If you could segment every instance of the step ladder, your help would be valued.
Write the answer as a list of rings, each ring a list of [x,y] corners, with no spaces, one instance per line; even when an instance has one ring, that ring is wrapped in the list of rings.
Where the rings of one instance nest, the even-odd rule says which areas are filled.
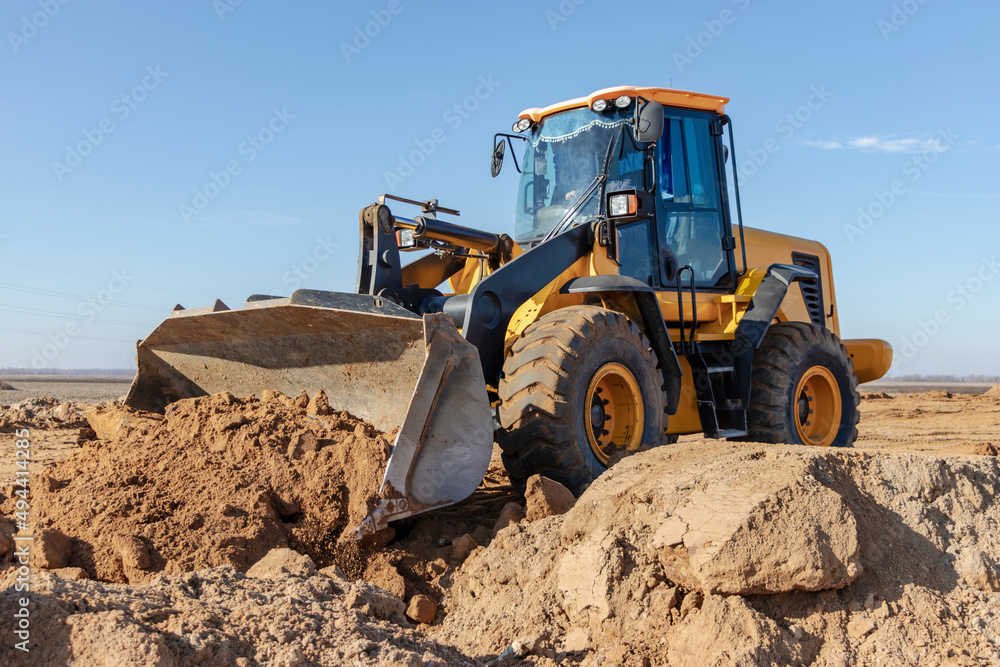
[[[747,435],[746,404],[741,392],[739,378],[733,362],[719,359],[717,354],[703,354],[695,338],[695,333],[698,327],[698,318],[694,272],[690,266],[684,266],[676,274],[680,328],[679,353],[687,359],[691,368],[696,395],[699,415],[705,438],[735,438]],[[692,310],[692,321],[689,338],[686,334],[686,326],[683,313],[684,289],[681,277],[685,271],[690,274],[689,286]]]

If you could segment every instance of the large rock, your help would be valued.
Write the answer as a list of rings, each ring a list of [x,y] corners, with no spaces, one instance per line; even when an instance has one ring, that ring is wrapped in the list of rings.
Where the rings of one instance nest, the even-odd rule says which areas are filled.
[[[126,435],[133,430],[148,431],[155,427],[162,420],[162,416],[156,414],[143,412],[120,405],[113,400],[90,407],[86,412],[86,419],[99,440],[113,440]]]
[[[459,564],[463,563],[478,546],[474,538],[470,534],[466,533],[452,541],[452,559]]]
[[[528,479],[525,492],[526,504],[525,514],[528,521],[535,521],[549,516],[563,514],[569,511],[575,505],[576,499],[570,491],[560,483],[540,475],[534,475]]]
[[[278,579],[288,577],[297,577],[306,578],[316,573],[316,566],[310,557],[287,548],[277,548],[272,550],[260,560],[247,570],[246,575],[253,578],[259,578]]]
[[[72,552],[72,539],[60,531],[48,528],[41,528],[34,532],[34,538],[30,548],[32,566],[45,569],[58,569],[68,567]]]
[[[417,594],[412,597],[407,607],[406,616],[410,619],[419,623],[428,624],[433,622],[437,614],[438,609],[436,603],[428,596],[421,594]]]
[[[828,477],[824,460],[807,455],[795,456],[785,450],[750,447],[725,456],[675,468],[667,448],[627,460],[596,481],[567,515],[562,532],[564,541],[571,543],[566,558],[574,560],[576,576],[599,583],[608,566],[608,530],[624,537],[633,531],[643,544],[639,549],[654,550],[667,578],[688,588],[716,594],[756,594],[840,588],[854,580],[861,571],[856,519],[841,495],[820,481]]]
[[[148,570],[150,566],[150,557],[148,547],[142,539],[133,535],[118,535],[113,538],[113,545],[118,552],[125,566],[142,570]]]
[[[502,509],[498,519],[493,529],[492,534],[494,537],[502,530],[512,524],[516,524],[525,518],[524,509],[521,505],[513,502],[508,502]]]

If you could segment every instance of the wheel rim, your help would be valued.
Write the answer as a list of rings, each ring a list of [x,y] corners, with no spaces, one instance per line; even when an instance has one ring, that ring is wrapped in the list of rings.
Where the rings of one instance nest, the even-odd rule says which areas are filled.
[[[798,384],[795,394],[795,423],[798,435],[804,444],[818,446],[830,446],[835,439],[840,425],[842,413],[842,404],[840,392],[835,378],[830,370],[822,366],[813,366],[804,373]]]
[[[642,399],[638,384],[631,372],[623,364],[609,363],[600,368],[591,380],[586,394],[585,429],[592,451],[603,464],[607,465],[612,454],[617,450],[635,451],[640,445],[644,420]]]

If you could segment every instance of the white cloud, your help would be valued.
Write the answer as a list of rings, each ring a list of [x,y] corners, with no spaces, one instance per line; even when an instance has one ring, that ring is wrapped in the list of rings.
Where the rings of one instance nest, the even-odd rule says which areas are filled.
[[[823,149],[854,149],[866,152],[893,153],[921,153],[929,151],[941,152],[947,149],[947,144],[936,136],[900,137],[873,135],[868,135],[841,140],[821,140],[801,141],[802,144]]]
[[[841,142],[829,140],[804,140],[800,143],[804,145],[811,146],[823,149],[837,149],[845,147]]]

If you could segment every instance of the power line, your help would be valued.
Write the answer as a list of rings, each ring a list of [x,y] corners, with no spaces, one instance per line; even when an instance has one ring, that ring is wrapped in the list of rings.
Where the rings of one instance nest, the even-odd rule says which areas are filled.
[[[36,266],[9,260],[4,260],[2,264],[9,264],[40,271],[57,274],[100,282],[106,282],[106,278],[100,278],[46,268]],[[183,294],[191,296],[196,296],[210,299],[215,297],[200,293],[195,293],[178,290],[170,290],[162,288],[157,288],[135,283],[130,283],[132,286],[147,290],[162,292],[170,294]]]
[[[82,301],[93,300],[95,297],[87,297],[61,292],[24,287],[23,286],[0,282],[0,287],[5,287],[17,291],[40,294],[53,297],[77,301]],[[163,313],[165,309],[139,304],[115,300],[107,305],[112,305],[136,309],[146,310]]]
[[[135,343],[135,340],[105,338],[80,335],[72,336],[72,338],[76,339],[106,342],[129,343]],[[52,335],[51,332],[5,328],[0,328],[0,332],[5,332],[19,334],[27,334],[45,336]]]
[[[60,313],[53,311],[49,311],[38,309],[16,307],[12,306],[0,305],[0,310],[4,311],[19,312],[42,317],[57,318],[74,320],[75,319],[80,319],[80,317],[64,313]],[[149,324],[122,321],[99,318],[82,318],[89,322],[96,322],[108,324],[142,327],[148,328]]]

